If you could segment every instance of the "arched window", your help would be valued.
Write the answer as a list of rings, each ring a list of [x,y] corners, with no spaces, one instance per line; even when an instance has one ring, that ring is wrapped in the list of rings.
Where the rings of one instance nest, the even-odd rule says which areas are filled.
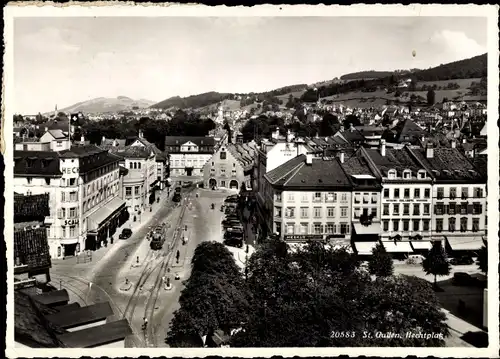
[[[396,179],[397,175],[397,173],[395,169],[392,169],[388,171],[388,178],[391,179]]]
[[[142,163],[138,162],[138,169],[141,169],[141,164]]]

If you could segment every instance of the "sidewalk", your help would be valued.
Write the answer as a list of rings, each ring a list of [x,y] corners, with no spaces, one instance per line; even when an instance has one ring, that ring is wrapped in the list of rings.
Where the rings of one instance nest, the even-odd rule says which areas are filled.
[[[117,229],[113,237],[113,243],[112,245],[109,239],[107,247],[102,247],[95,251],[91,251],[91,260],[84,262],[83,258],[85,254],[83,251],[78,257],[69,257],[65,259],[52,259],[52,266],[51,270],[55,275],[60,269],[61,273],[69,271],[68,269],[76,270],[80,276],[92,279],[93,273],[97,272],[103,263],[105,263],[105,259],[110,257],[126,244],[126,241],[120,240],[118,237],[121,232],[124,228],[131,228],[134,234],[148,224],[160,208],[165,205],[165,201],[169,200],[167,189],[165,189],[159,196],[160,200],[159,203],[155,202],[152,206],[153,210],[151,213],[148,209],[141,214],[141,220],[139,221],[133,222],[133,214],[131,214],[129,220],[119,227]],[[170,192],[170,198],[173,194],[173,191]]]

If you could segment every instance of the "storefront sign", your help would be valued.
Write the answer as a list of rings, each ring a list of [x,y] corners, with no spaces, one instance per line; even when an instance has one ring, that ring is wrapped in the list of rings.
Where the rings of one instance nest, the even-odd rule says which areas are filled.
[[[32,287],[36,284],[36,279],[34,278],[26,280],[17,282],[14,283],[14,289],[17,290],[23,289],[27,288]]]
[[[76,225],[80,222],[79,221],[78,219],[66,219],[64,223],[66,224],[64,225],[70,225],[68,226]]]
[[[79,168],[77,167],[73,167],[75,168],[62,168],[62,173],[65,174],[78,174],[79,172]]]
[[[323,240],[324,236],[322,235],[284,235],[284,239],[287,240]]]
[[[335,234],[333,235],[327,235],[326,239],[328,240],[330,239],[341,238],[345,238],[345,235],[343,234]]]

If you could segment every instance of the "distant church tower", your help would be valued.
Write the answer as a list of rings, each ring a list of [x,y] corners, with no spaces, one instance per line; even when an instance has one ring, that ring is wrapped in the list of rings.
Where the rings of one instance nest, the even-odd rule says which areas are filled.
[[[55,106],[54,114],[54,118],[57,118],[57,103]]]
[[[222,123],[223,123],[224,117],[224,111],[223,107],[222,102],[221,102],[218,109],[218,113],[217,122]]]

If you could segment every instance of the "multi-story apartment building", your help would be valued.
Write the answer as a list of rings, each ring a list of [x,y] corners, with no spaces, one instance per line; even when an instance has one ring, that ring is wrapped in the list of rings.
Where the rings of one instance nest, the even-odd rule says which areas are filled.
[[[425,246],[430,246],[431,234],[432,178],[430,173],[418,160],[409,147],[397,148],[386,148],[385,141],[381,140],[380,149],[368,149],[362,148],[361,152],[372,170],[380,180],[383,186],[381,203],[382,241],[388,252],[399,253],[409,253],[413,251],[409,241],[426,241]],[[391,241],[397,244],[392,246]]]
[[[58,152],[50,151],[14,151],[14,191],[19,194],[32,195],[49,193],[50,215],[46,217],[47,235],[51,258],[58,258],[75,255],[85,249],[94,250],[100,247],[101,243],[114,233],[117,227],[126,221],[128,216],[124,202],[120,199],[119,158],[95,146],[74,146],[67,150]]]
[[[165,141],[165,151],[168,155],[169,159],[170,177],[173,182],[199,182],[203,181],[203,168],[207,161],[213,156],[215,144],[214,138],[210,137],[178,136],[166,136]]]
[[[115,154],[121,158],[120,164],[128,171],[122,181],[122,197],[125,201],[130,213],[135,216],[141,214],[156,198],[156,187],[158,183],[156,157],[154,153],[151,149],[147,149],[141,146],[127,146],[125,147],[117,147],[111,150]]]
[[[352,184],[351,206],[352,210],[351,214],[352,232],[352,244],[358,254],[363,255],[371,254],[372,249],[376,246],[380,237],[382,231],[381,224],[381,213],[380,209],[381,203],[381,193],[382,187],[380,182],[375,175],[362,155],[359,150],[355,154],[344,160],[345,153],[340,153],[340,159],[343,168]]]
[[[234,145],[230,144],[220,146],[209,161],[203,167],[204,181],[204,186],[207,188],[219,187],[224,188],[239,189],[243,187],[246,189],[251,189],[251,176],[253,173],[253,169],[256,156],[256,144],[252,141],[251,143]]]
[[[479,250],[486,239],[486,203],[487,199],[486,188],[487,178],[480,173],[458,149],[441,147],[437,148],[430,146],[425,149],[412,149],[424,167],[431,173],[433,178],[432,199],[432,229],[433,237],[437,239],[444,239],[447,248],[450,253]]]
[[[275,168],[264,175],[264,182],[262,183],[263,209],[270,214],[266,219],[265,226],[271,231],[278,234],[281,238],[288,242],[304,242],[308,240],[316,240],[340,242],[350,245],[351,223],[351,198],[352,184],[343,170],[339,159],[332,157],[314,158],[312,154],[298,156]]]

